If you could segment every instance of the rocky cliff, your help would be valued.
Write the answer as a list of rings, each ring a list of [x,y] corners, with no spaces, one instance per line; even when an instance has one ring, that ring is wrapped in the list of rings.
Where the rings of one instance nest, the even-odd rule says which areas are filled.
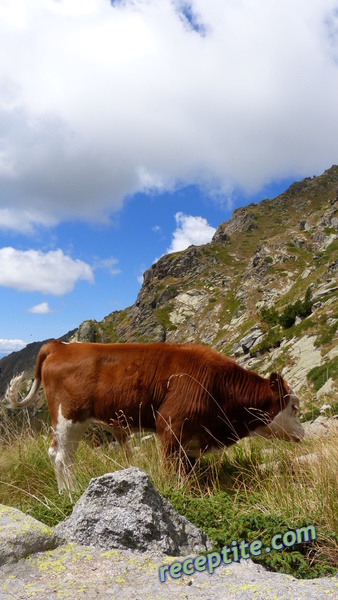
[[[164,256],[145,272],[142,286],[134,305],[124,310],[111,313],[100,322],[88,321],[81,324],[73,339],[81,341],[126,342],[166,341],[171,342],[196,342],[210,345],[218,350],[236,358],[241,364],[264,374],[275,368],[289,378],[296,389],[306,388],[311,392],[328,393],[334,398],[338,375],[338,352],[337,343],[338,313],[338,166],[333,166],[321,175],[292,184],[285,192],[276,198],[236,209],[230,220],[219,225],[211,243]]]
[[[337,339],[338,317],[338,166],[334,166],[318,177],[310,178],[293,184],[282,194],[276,198],[236,209],[230,220],[219,225],[211,243],[164,256],[145,272],[143,284],[134,305],[122,311],[112,313],[100,322],[86,322],[79,327],[75,339],[97,341],[140,341],[196,342],[207,344],[236,358],[239,362],[264,374],[272,369],[278,369],[291,379],[296,388],[306,387],[315,391],[329,392],[337,384],[338,358]]]

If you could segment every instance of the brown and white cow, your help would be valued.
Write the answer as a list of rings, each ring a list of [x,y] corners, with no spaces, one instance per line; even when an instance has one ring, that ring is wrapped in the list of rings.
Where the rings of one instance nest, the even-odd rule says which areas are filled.
[[[90,423],[100,423],[103,427],[112,429],[116,438],[122,443],[126,440],[126,428],[120,427],[122,414],[124,422],[136,429],[157,431],[164,453],[168,456],[183,449],[185,455],[193,459],[201,453],[227,447],[247,435],[275,436],[288,441],[298,441],[305,435],[298,418],[299,400],[281,376],[273,372],[267,380],[245,369],[231,359],[207,347],[196,345],[184,345],[157,343],[141,344],[97,344],[83,343],[67,344],[53,340],[42,347],[37,358],[35,380],[27,397],[19,402],[19,391],[22,375],[12,379],[6,395],[13,408],[23,408],[33,403],[42,381],[49,409],[54,434],[49,453],[54,463],[59,490],[73,488],[75,483],[71,468],[78,444]]]

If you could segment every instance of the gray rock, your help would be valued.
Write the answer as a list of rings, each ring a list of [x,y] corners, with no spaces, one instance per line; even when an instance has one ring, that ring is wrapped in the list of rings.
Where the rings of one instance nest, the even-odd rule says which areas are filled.
[[[318,302],[313,303],[311,310],[312,313],[319,309],[319,307],[320,309],[323,303],[320,301],[316,301]]]
[[[193,270],[194,272],[199,273],[205,269],[205,265],[201,262],[202,252],[198,247],[193,246],[189,246],[184,252],[176,253],[163,256],[144,273],[144,282],[137,299],[142,300],[142,296],[147,289],[147,286],[156,279],[159,281],[168,277],[179,278],[183,276],[188,272]]]
[[[12,563],[19,559],[41,551],[51,550],[60,545],[63,541],[53,530],[40,522],[16,509],[4,505],[0,505],[0,565],[7,563]]]
[[[244,351],[240,342],[236,342],[233,346],[233,355],[237,358],[243,355],[244,353]]]
[[[248,232],[258,228],[256,215],[247,207],[240,207],[235,209],[230,220],[219,225],[216,231],[212,240],[214,242],[222,243],[230,241],[230,236],[237,232]]]
[[[229,234],[224,230],[227,224],[226,223],[222,223],[217,229],[212,239],[213,242],[220,243],[229,243],[231,238]]]
[[[326,272],[325,275],[333,275],[337,270],[338,272],[338,259],[335,260],[335,261],[331,263]]]
[[[22,600],[26,599],[43,600],[96,600],[100,598],[105,600],[121,598],[125,600],[253,600],[274,600],[281,598],[285,600],[337,600],[337,588],[338,582],[336,577],[306,580],[299,580],[289,575],[271,572],[254,563],[249,559],[227,565],[221,564],[210,576],[208,569],[175,579],[167,575],[164,584],[159,581],[159,568],[165,564],[173,564],[175,560],[183,561],[185,557],[169,558],[159,554],[138,553],[125,550],[104,552],[99,549],[73,544],[69,544],[51,552],[38,554],[27,560],[20,560],[17,564],[0,567],[0,600]]]
[[[332,227],[336,230],[338,230],[338,218],[334,217],[332,218],[331,219],[331,223]]]
[[[263,337],[263,333],[258,326],[253,326],[250,331],[250,333],[245,336],[238,342],[233,346],[233,351],[235,356],[237,357],[244,353],[244,355],[248,353],[250,349],[259,343]]]
[[[329,417],[321,415],[314,420],[315,421],[304,423],[302,424],[305,430],[306,436],[321,436],[326,435],[334,431],[338,432],[338,418],[334,417]]]
[[[106,550],[117,548],[141,551],[155,551],[170,555],[174,555],[205,551],[211,546],[207,536],[174,510],[171,504],[160,495],[151,482],[147,474],[133,466],[124,470],[102,476],[91,480],[87,489],[74,507],[73,514],[55,528],[56,533],[69,541],[102,548]]]
[[[304,230],[308,232],[314,231],[313,230],[313,226],[310,224],[305,220],[302,220],[298,222],[298,227],[300,230]]]
[[[91,321],[84,321],[79,327],[76,334],[76,340],[80,342],[95,342],[96,340],[96,330],[95,326],[96,320],[95,322]]]

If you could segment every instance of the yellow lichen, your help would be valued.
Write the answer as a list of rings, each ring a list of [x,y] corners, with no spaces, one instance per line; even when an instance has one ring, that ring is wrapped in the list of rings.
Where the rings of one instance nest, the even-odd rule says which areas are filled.
[[[119,553],[116,550],[112,549],[113,550],[106,551],[100,554],[101,557],[104,558],[109,558],[107,559],[114,557],[119,557]]]

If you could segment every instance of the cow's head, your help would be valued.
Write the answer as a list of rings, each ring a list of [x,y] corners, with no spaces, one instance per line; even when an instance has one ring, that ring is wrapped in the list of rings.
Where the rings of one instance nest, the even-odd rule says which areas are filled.
[[[260,426],[250,434],[254,436],[260,436],[266,438],[276,437],[283,440],[291,442],[298,442],[304,437],[305,433],[298,416],[300,403],[299,399],[287,382],[279,375],[272,373],[270,377],[270,385],[275,397],[275,407],[272,412],[270,421],[265,425]]]

